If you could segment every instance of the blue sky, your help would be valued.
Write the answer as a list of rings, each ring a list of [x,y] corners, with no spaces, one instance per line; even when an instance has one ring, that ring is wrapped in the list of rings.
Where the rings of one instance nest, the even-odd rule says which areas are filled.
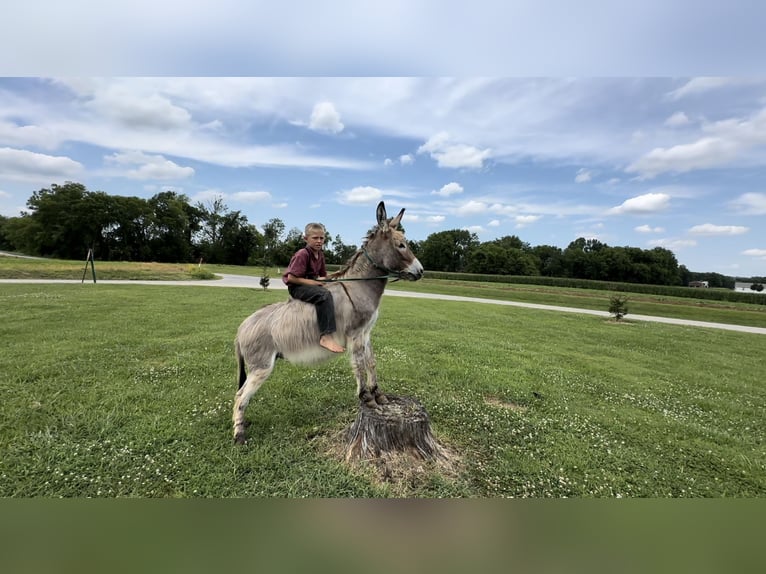
[[[372,2],[364,12],[350,10],[351,3],[304,4],[304,20],[264,3],[223,0],[217,4],[243,16],[216,29],[221,10],[174,13],[144,1],[110,4],[110,13],[99,14],[75,0],[27,35],[22,27],[42,2],[31,0],[5,17],[0,32],[13,49],[0,54],[0,214],[17,216],[32,191],[69,180],[109,193],[145,197],[170,188],[206,204],[218,195],[257,226],[276,216],[290,228],[318,220],[347,243],[357,243],[374,220],[375,203],[385,199],[390,213],[407,208],[404,223],[409,238],[422,240],[435,231],[467,227],[483,241],[512,234],[532,244],[566,245],[577,237],[594,237],[613,246],[668,247],[689,269],[743,276],[766,274],[766,76],[752,74],[752,62],[763,50],[732,55],[731,46],[747,44],[760,21],[725,3],[696,11],[668,2],[581,2],[505,3],[480,2],[457,10],[426,11],[422,3]],[[542,18],[545,35],[528,26],[542,7],[559,6]],[[67,41],[78,34],[89,43]],[[142,42],[132,41],[141,25]],[[280,21],[280,34],[269,24]]]

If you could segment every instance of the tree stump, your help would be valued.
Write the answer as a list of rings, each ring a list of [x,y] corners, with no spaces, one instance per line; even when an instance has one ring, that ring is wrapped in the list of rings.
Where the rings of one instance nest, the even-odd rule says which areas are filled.
[[[432,434],[428,415],[420,402],[410,397],[387,395],[388,403],[372,408],[360,403],[356,419],[347,434],[346,461],[377,459],[388,454],[406,454],[414,458],[427,461],[436,461],[449,459],[449,455],[438,443]]]

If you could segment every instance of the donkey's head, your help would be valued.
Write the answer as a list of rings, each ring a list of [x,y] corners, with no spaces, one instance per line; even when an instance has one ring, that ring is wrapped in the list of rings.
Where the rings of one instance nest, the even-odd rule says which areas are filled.
[[[403,279],[414,281],[420,279],[424,272],[423,266],[410,250],[403,232],[398,229],[405,210],[401,209],[397,216],[389,220],[386,213],[384,202],[378,204],[376,213],[378,225],[369,236],[366,245],[366,251],[376,267],[389,274],[393,274]]]

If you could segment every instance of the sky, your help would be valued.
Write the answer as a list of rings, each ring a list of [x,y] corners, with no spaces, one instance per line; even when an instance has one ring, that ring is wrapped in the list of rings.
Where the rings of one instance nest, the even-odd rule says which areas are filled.
[[[358,243],[375,220],[375,206],[383,199],[391,216],[406,207],[403,223],[409,239],[421,240],[438,231],[467,228],[483,242],[512,234],[533,245],[565,246],[578,237],[595,238],[612,246],[666,247],[690,269],[743,277],[766,274],[766,75],[752,72],[752,58],[765,51],[731,54],[730,36],[746,47],[758,20],[733,10],[683,11],[667,2],[601,2],[602,11],[587,12],[597,1],[571,2],[503,3],[475,11],[425,12],[422,3],[376,2],[361,16],[342,1],[311,9],[303,21],[275,11],[268,3],[221,0],[220,6],[260,11],[249,30],[241,23],[215,30],[209,11],[173,15],[156,5],[135,55],[120,38],[145,15],[136,4],[115,3],[105,26],[77,17],[74,30],[60,23],[86,9],[76,0],[31,39],[21,27],[39,6],[39,0],[28,0],[0,24],[3,40],[25,48],[14,57],[0,56],[0,215],[18,216],[33,191],[73,180],[93,191],[148,198],[161,191],[174,190],[208,206],[218,196],[258,227],[276,216],[290,229],[317,220],[346,243]],[[554,3],[570,11],[546,12],[543,40],[523,24]],[[77,57],[78,44],[63,41],[78,30],[95,38],[85,58]],[[156,51],[160,37],[170,37],[174,50]],[[111,34],[118,40],[99,51],[91,48]],[[280,36],[268,25],[270,19],[282,22],[286,37]],[[673,42],[683,45],[692,56],[671,49]],[[615,38],[624,38],[628,48],[616,48]],[[631,26],[624,26],[626,9],[630,7]],[[43,49],[43,36],[57,49]],[[609,26],[610,15],[623,25]],[[162,27],[172,17],[176,26]]]

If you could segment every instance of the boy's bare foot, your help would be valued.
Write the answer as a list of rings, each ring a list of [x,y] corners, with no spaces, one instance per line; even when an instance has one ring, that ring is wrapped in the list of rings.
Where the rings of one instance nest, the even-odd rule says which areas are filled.
[[[319,344],[323,347],[334,353],[341,353],[345,351],[343,347],[337,344],[334,340],[331,335],[325,335],[320,338]]]

